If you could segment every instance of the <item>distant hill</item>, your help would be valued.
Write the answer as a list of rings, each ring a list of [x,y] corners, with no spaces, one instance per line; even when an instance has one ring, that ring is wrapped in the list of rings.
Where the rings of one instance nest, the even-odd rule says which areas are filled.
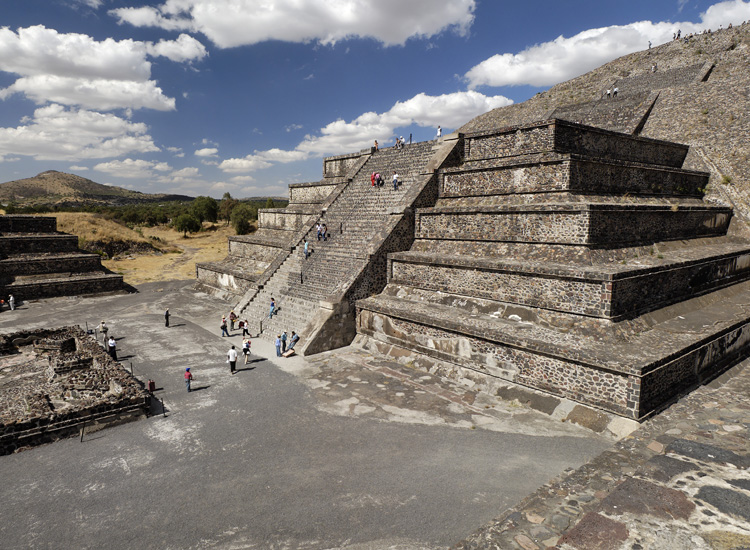
[[[119,187],[100,184],[88,179],[75,175],[51,170],[43,172],[33,177],[8,182],[0,184],[0,202],[6,203],[13,202],[20,206],[43,204],[56,204],[70,206],[83,204],[100,203],[115,205],[155,202],[180,201],[191,201],[194,197],[184,195],[164,194],[148,194]]]

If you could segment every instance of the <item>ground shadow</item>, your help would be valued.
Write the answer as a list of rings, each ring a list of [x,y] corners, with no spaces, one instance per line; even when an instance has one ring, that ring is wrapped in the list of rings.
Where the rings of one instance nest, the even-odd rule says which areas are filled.
[[[203,390],[208,389],[212,386],[209,385],[203,385],[205,386],[200,386],[192,387],[191,385],[191,392],[195,392]]]
[[[257,367],[248,367],[244,368],[237,368],[235,372],[250,371],[255,369]]]
[[[180,323],[178,324],[171,324],[170,327],[164,327],[167,328],[174,328],[179,327],[186,326],[186,323]]]
[[[165,414],[170,411],[166,407],[163,401],[154,395],[150,395],[149,406],[149,412],[148,416],[167,415]]]

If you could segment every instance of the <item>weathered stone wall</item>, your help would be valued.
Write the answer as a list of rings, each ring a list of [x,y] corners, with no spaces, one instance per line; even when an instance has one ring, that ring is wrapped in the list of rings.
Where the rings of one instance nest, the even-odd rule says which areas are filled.
[[[466,160],[470,161],[555,151],[559,153],[573,153],[622,161],[639,162],[681,168],[689,147],[674,143],[639,138],[556,120],[497,131],[466,135],[468,142],[465,146]]]
[[[621,162],[595,162],[584,159],[571,159],[547,160],[532,155],[526,164],[493,167],[491,161],[480,161],[467,164],[467,168],[445,170],[440,191],[441,197],[477,196],[502,194],[568,191],[596,194],[627,193],[635,194],[701,197],[708,183],[708,173],[671,170],[660,167],[644,166]]]
[[[351,169],[355,166],[362,156],[370,153],[369,150],[364,152],[354,153],[328,157],[325,158],[323,164],[323,177],[328,178],[345,177]]]
[[[260,227],[271,229],[275,229],[292,231],[296,231],[303,223],[309,219],[311,214],[298,212],[281,210],[268,209],[268,210],[258,210],[258,222]]]
[[[36,279],[28,282],[15,282],[12,287],[14,295],[19,299],[35,299],[59,296],[72,296],[119,291],[123,289],[123,276],[116,274],[95,274],[88,276],[73,276],[63,279],[54,278],[45,280]]]
[[[289,186],[290,196],[290,204],[315,204],[324,202],[328,197],[336,188],[338,184],[329,184],[311,183],[309,184],[294,184]]]
[[[277,246],[271,246],[258,243],[249,242],[240,238],[229,237],[229,254],[233,256],[244,258],[251,259],[257,262],[268,263],[274,260],[283,249]]]
[[[418,238],[511,241],[550,243],[618,245],[636,246],[661,241],[723,235],[727,230],[731,216],[731,208],[628,207],[613,205],[602,205],[568,204],[558,205],[509,206],[504,208],[440,208],[419,210],[417,214]]]
[[[10,235],[0,236],[0,254],[8,255],[36,253],[44,253],[52,251],[61,252],[74,252],[78,250],[78,237],[71,235],[54,235],[43,234],[39,235]]]
[[[0,215],[0,233],[52,233],[56,232],[56,218],[52,217],[31,216],[21,215]]]
[[[243,294],[248,290],[254,286],[254,280],[242,277],[238,274],[229,272],[227,269],[212,268],[211,264],[204,263],[196,266],[198,280],[203,283],[211,286],[217,288],[225,289],[235,294]]]
[[[15,260],[11,259],[0,262],[0,276],[9,275],[33,275],[50,273],[79,272],[96,271],[101,269],[101,265],[100,256],[93,254],[80,254],[75,256],[65,257],[61,257],[57,256],[47,257],[42,256],[33,258],[27,258]]]

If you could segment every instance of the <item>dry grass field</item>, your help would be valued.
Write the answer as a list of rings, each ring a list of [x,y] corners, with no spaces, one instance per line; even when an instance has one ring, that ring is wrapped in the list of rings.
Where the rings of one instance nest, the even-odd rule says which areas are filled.
[[[79,236],[79,241],[97,242],[126,241],[130,243],[142,243],[141,248],[136,244],[130,251],[116,255],[112,259],[104,260],[103,265],[112,271],[123,275],[126,283],[136,285],[147,282],[174,280],[195,279],[195,262],[216,261],[225,258],[228,246],[227,237],[234,234],[233,228],[220,224],[204,224],[207,229],[213,225],[214,229],[210,229],[184,238],[182,234],[166,226],[146,227],[133,230],[94,214],[86,213],[58,213],[53,215],[58,219],[58,230]],[[156,248],[148,250],[152,246]]]

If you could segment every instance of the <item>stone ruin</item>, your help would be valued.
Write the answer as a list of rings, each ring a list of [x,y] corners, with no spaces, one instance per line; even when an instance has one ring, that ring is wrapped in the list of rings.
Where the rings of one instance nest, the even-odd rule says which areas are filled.
[[[16,215],[1,215],[0,220],[0,294],[5,300],[11,293],[19,301],[43,298],[121,291],[125,289],[122,275],[111,273],[104,269],[97,254],[81,252],[78,248],[78,240],[76,236],[58,232],[55,217]]]
[[[77,326],[57,329],[25,331],[0,336],[0,455],[77,434],[84,426],[87,431],[145,416],[149,409],[149,395],[141,383],[109,356],[97,342]]]
[[[392,150],[362,151],[330,196],[303,222],[298,215],[277,255],[237,307],[265,337],[273,338],[278,331],[292,329],[302,334],[301,353],[309,354],[350,344],[495,391],[500,384],[514,383],[642,421],[684,391],[716,375],[747,352],[750,316],[750,243],[729,233],[732,208],[702,201],[710,174],[682,168],[689,147],[555,119],[512,127],[447,136],[439,140]],[[406,175],[403,189],[372,188],[368,179],[375,170],[387,175],[394,170]],[[329,243],[315,240],[315,222],[325,220],[332,234]],[[272,319],[267,319],[269,296],[275,296],[280,312]],[[312,254],[306,261],[302,255],[303,238],[311,242]],[[289,209],[296,209],[294,188]]]

